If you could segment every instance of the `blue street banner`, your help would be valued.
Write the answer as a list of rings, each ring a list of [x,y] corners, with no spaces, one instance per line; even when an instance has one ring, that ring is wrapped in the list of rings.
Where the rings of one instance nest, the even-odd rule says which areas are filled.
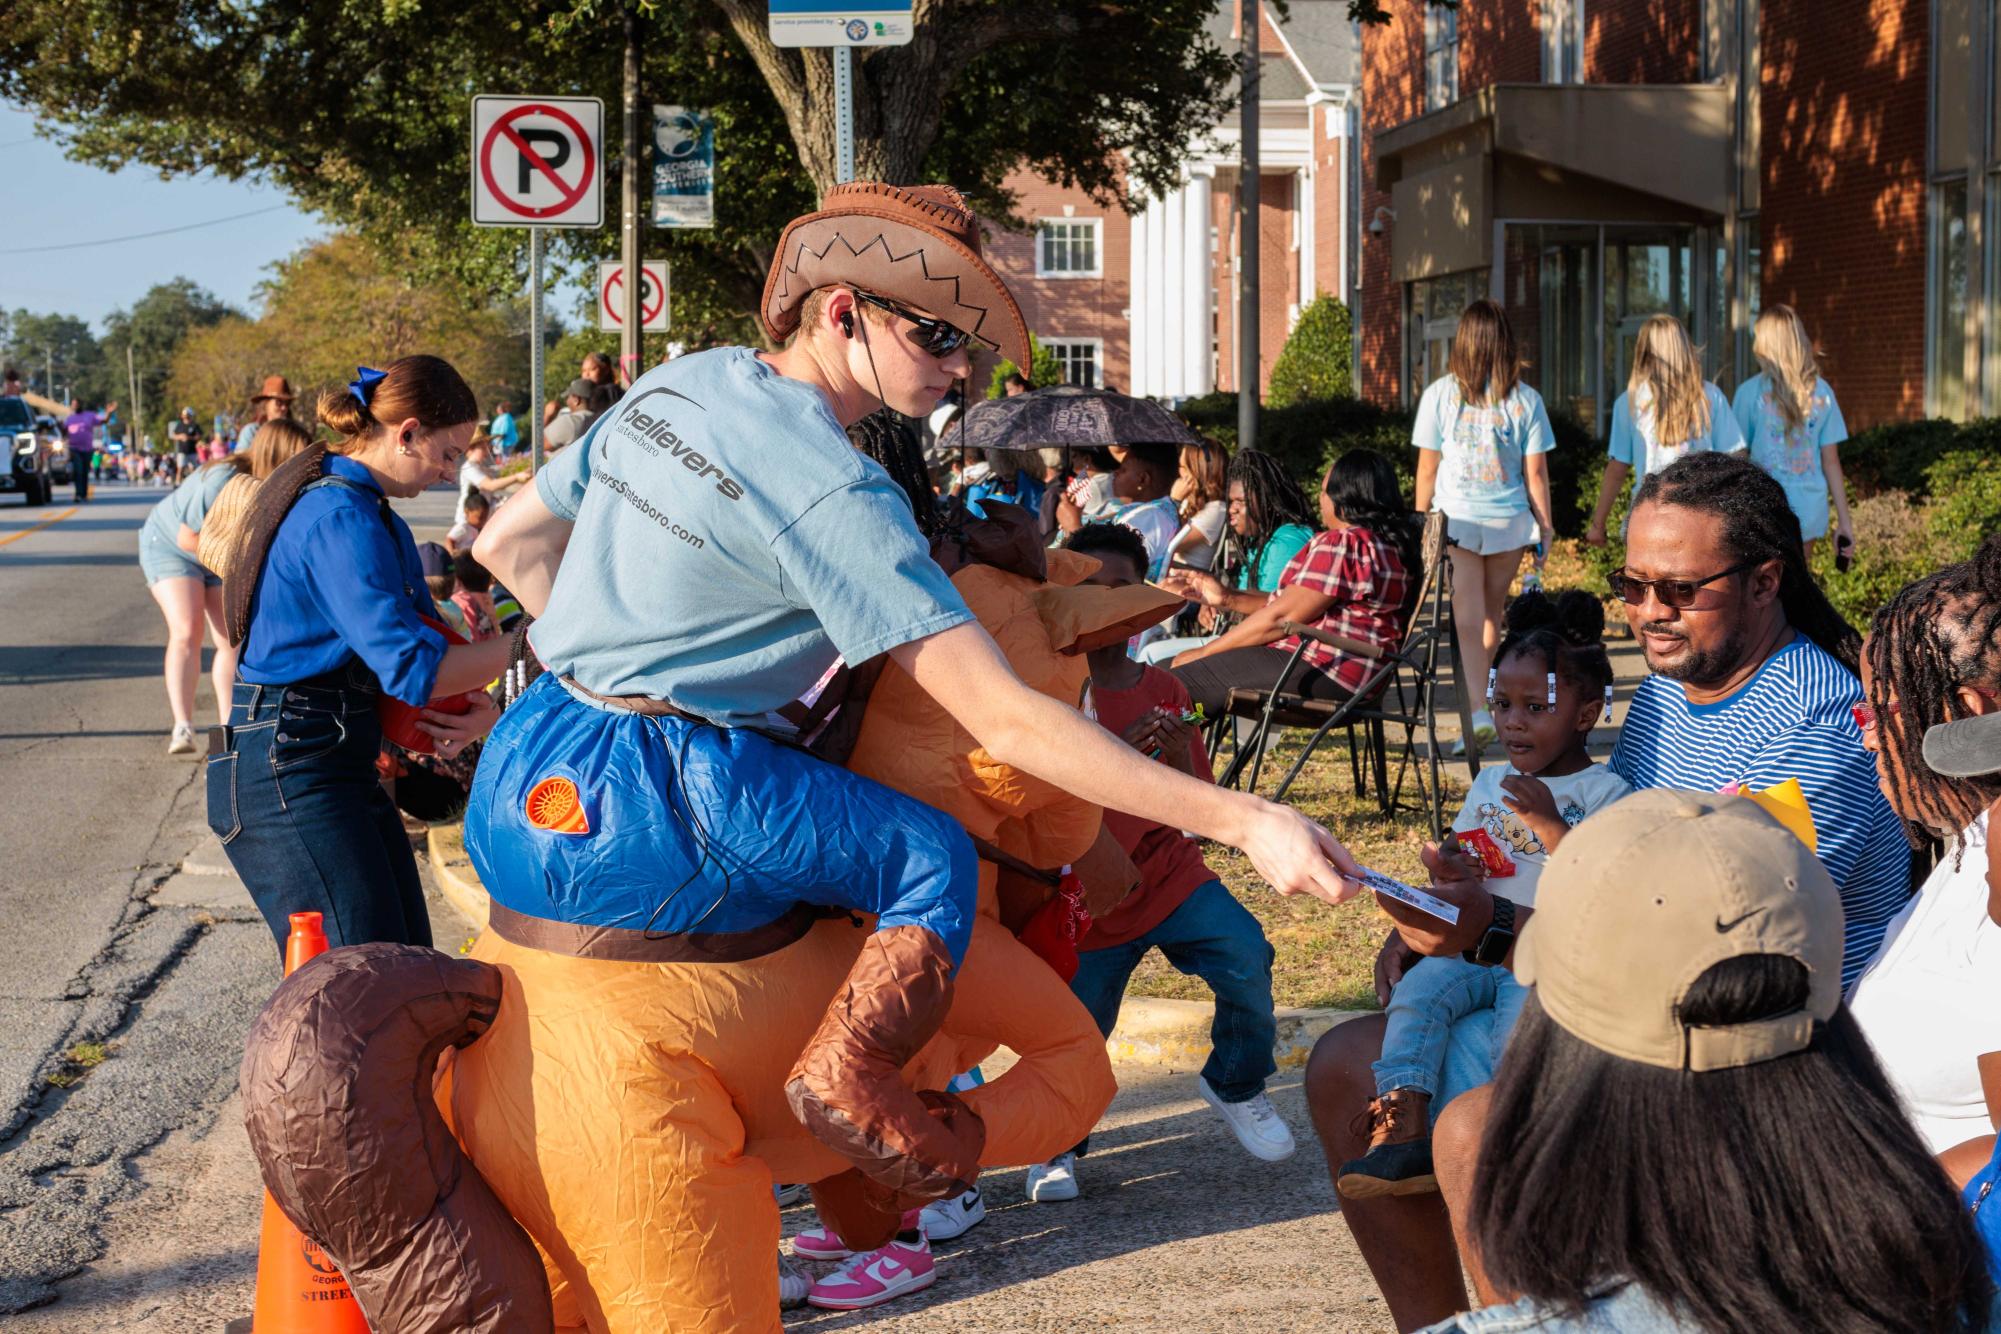
[[[710,228],[714,226],[715,136],[713,116],[705,111],[672,105],[654,106],[654,149],[653,160],[654,192],[653,225],[668,228]]]
[[[783,47],[828,47],[909,44],[913,32],[913,0],[769,0],[768,30],[774,44]]]

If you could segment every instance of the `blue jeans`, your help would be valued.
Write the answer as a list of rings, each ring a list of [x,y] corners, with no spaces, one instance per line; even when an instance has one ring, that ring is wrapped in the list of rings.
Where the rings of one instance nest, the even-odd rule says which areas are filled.
[[[1489,1081],[1529,992],[1506,968],[1480,966],[1452,956],[1422,959],[1397,982],[1389,1004],[1381,1056],[1373,1065],[1379,1095],[1400,1088],[1414,1088],[1436,1097],[1449,1091],[1453,1095]]]
[[[1222,1102],[1243,1102],[1259,1094],[1276,1068],[1274,1049],[1276,1034],[1272,992],[1273,951],[1259,923],[1218,880],[1203,884],[1159,925],[1131,942],[1082,951],[1072,988],[1107,1037],[1114,1029],[1128,979],[1149,949],[1157,947],[1176,969],[1207,983],[1216,996],[1211,1050],[1202,1073]]]
[[[378,779],[374,761],[382,743],[376,708],[379,692],[367,670],[358,664],[310,681],[275,687],[236,682],[225,747],[207,760],[208,823],[271,929],[282,955],[293,912],[318,911],[331,946],[386,941],[429,946],[433,941],[416,863],[399,815]]]

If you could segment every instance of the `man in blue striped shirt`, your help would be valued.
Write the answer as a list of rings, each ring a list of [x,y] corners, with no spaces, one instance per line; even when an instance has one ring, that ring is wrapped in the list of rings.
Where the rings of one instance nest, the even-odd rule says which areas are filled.
[[[1634,505],[1624,566],[1611,580],[1654,675],[1642,683],[1630,704],[1610,766],[1638,788],[1672,787],[1714,792],[1736,782],[1754,790],[1797,778],[1813,813],[1819,855],[1840,888],[1845,918],[1844,987],[1853,982],[1877,950],[1887,925],[1911,895],[1910,849],[1901,823],[1878,788],[1876,768],[1850,712],[1863,696],[1856,670],[1859,638],[1828,602],[1806,568],[1797,523],[1776,481],[1734,455],[1691,455],[1645,481]]]

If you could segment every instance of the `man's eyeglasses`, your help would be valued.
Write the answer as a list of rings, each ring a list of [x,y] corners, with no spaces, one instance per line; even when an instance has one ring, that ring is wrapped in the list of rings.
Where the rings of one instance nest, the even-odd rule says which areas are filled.
[[[945,321],[919,315],[898,304],[857,288],[854,293],[857,301],[882,309],[910,322],[915,327],[908,337],[926,353],[934,358],[943,359],[967,344],[974,336]]]
[[[1628,605],[1638,606],[1646,601],[1649,588],[1662,605],[1677,609],[1686,608],[1692,604],[1701,588],[1729,576],[1756,567],[1762,561],[1745,561],[1712,575],[1698,579],[1642,579],[1627,574],[1622,567],[1608,575],[1608,584],[1612,593]]]

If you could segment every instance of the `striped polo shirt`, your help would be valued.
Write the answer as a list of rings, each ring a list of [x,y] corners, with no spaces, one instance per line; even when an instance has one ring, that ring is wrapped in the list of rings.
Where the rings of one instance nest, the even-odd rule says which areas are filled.
[[[1712,793],[1736,782],[1758,790],[1796,777],[1807,798],[1816,828],[1819,856],[1838,886],[1845,914],[1844,988],[1850,985],[1877,951],[1887,926],[1912,894],[1910,852],[1902,824],[1881,793],[1873,756],[1865,748],[1849,709],[1863,698],[1858,678],[1812,641],[1798,635],[1769,659],[1737,694],[1712,704],[1690,704],[1680,684],[1659,675],[1644,680],[1631,701],[1609,766],[1639,789],[1668,787]]]

